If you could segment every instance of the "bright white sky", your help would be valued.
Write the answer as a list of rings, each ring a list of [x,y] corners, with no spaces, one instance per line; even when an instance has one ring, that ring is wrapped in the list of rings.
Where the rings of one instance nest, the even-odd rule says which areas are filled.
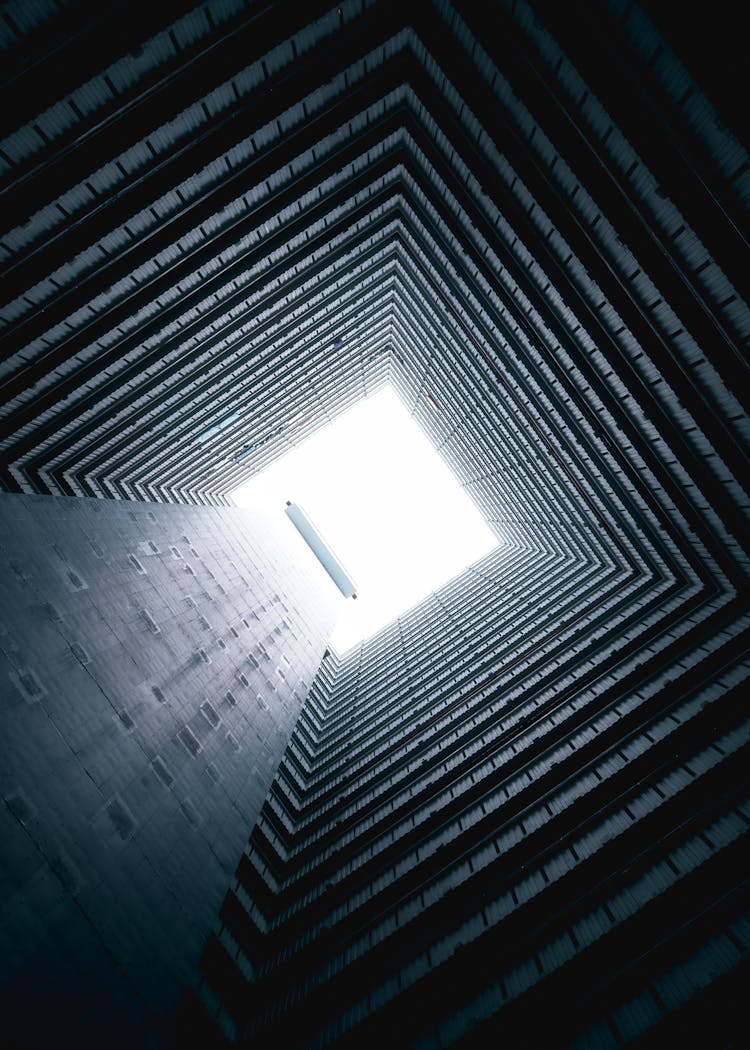
[[[389,385],[343,414],[232,494],[240,507],[260,507],[279,516],[279,528],[292,527],[283,512],[287,499],[304,509],[356,584],[358,599],[342,601],[342,615],[333,632],[330,644],[341,654],[382,627],[495,547],[497,540],[455,478]]]

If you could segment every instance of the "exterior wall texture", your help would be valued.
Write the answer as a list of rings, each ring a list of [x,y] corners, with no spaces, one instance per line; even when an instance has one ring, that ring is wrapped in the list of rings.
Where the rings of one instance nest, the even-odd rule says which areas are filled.
[[[746,97],[746,36],[738,3],[668,5],[654,0],[360,0],[289,2],[15,0],[0,6],[0,263],[0,482],[19,555],[10,555],[5,621],[7,740],[13,763],[2,818],[12,837],[3,935],[38,1004],[67,1005],[77,938],[102,964],[76,981],[93,989],[79,1020],[94,1019],[111,966],[133,976],[145,955],[174,969],[110,1007],[111,1030],[189,984],[177,1027],[182,1046],[226,1041],[267,1048],[380,1045],[415,1047],[745,1045],[750,939],[747,682],[750,596],[750,371],[750,159]],[[326,656],[299,718],[279,677],[279,708],[257,706],[276,653],[279,602],[297,608],[260,552],[262,620],[246,616],[246,592],[221,551],[227,519],[139,505],[144,501],[222,508],[242,482],[388,381],[496,531],[499,549],[351,654]],[[160,865],[193,896],[163,895],[159,932],[138,906],[166,886]],[[324,632],[322,622],[291,645],[309,682]],[[292,725],[294,731],[245,849],[264,786]],[[225,798],[238,846],[225,841],[216,801]],[[96,523],[110,515],[125,540],[98,537]],[[128,751],[139,769],[128,779],[110,749]],[[211,910],[192,889],[215,872]],[[213,549],[223,596],[201,567]],[[105,905],[91,879],[123,890]],[[237,617],[258,645],[249,661]],[[91,875],[77,839],[90,843]],[[200,870],[190,842],[209,854]]]
[[[740,989],[747,968],[748,902],[744,865],[750,819],[746,772],[750,734],[746,704],[750,663],[742,659],[748,619],[729,598],[681,623],[629,659],[621,652],[624,625],[605,603],[582,624],[574,621],[592,572],[575,559],[550,560],[541,575],[535,558],[501,549],[344,658],[324,660],[222,912],[222,964],[205,969],[201,995],[228,1035],[248,1046],[425,1047],[511,1045],[613,1047],[648,1035],[658,1046],[679,1034],[691,1044],[733,1037],[740,1026]],[[643,593],[633,582],[630,602],[642,603],[634,635],[650,634]],[[655,619],[668,622],[672,594],[665,585]]]
[[[2,634],[0,638],[3,760],[0,776],[3,872],[1,961],[6,1017],[25,1019],[17,1045],[163,1046],[182,991],[193,984],[199,957],[320,659],[338,600],[333,587],[290,528],[284,533],[247,511],[65,498],[5,496],[0,500]]]

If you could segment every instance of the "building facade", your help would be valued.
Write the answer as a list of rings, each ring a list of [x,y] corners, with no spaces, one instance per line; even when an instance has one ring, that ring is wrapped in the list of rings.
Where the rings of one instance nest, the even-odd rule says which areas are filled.
[[[377,1040],[400,1046],[541,1045],[738,1045],[748,962],[747,822],[748,436],[748,158],[743,42],[733,4],[679,10],[658,3],[434,0],[248,5],[238,0],[112,5],[18,1],[0,11],[6,105],[0,113],[3,275],[0,472],[6,529],[5,688],[23,731],[10,737],[46,763],[43,729],[59,669],[88,682],[99,635],[70,576],[94,585],[105,623],[137,625],[137,682],[114,661],[105,687],[120,690],[101,737],[135,756],[168,808],[154,804],[152,875],[170,805],[186,828],[179,766],[193,775],[216,732],[200,711],[205,697],[223,724],[221,658],[201,642],[203,615],[218,643],[252,603],[228,584],[239,548],[210,546],[236,487],[359,399],[390,382],[478,505],[499,539],[497,550],[351,653],[322,658],[308,697],[262,712],[249,685],[233,718],[264,719],[255,742],[275,757],[237,812],[234,867],[228,841],[197,932],[171,986],[184,995],[174,1020],[141,1017],[154,1040],[263,1046],[343,1046]],[[130,798],[106,763],[91,773],[102,803],[83,853],[61,832],[65,858],[25,894],[27,854],[9,852],[10,959],[32,926],[43,958],[52,906],[63,895],[80,914],[88,856],[133,856],[141,818]],[[20,763],[4,794],[6,827],[79,828],[73,794],[57,791],[62,752],[43,776],[27,779]],[[200,648],[190,702],[151,755],[136,744],[139,719],[168,713],[156,694]],[[183,604],[192,543],[228,592],[219,617]],[[328,620],[302,612],[288,657],[309,684]],[[297,608],[297,576],[263,562],[257,599]],[[149,960],[164,950],[135,879],[123,913],[149,930]],[[85,746],[73,691],[67,708],[74,754]],[[43,521],[81,520],[59,544]],[[29,546],[40,527],[41,578]],[[252,775],[241,750],[226,768]],[[174,921],[169,952],[179,953],[182,933]],[[105,573],[87,536],[111,557]]]
[[[203,947],[320,661],[339,603],[334,586],[291,528],[286,534],[265,517],[238,509],[6,494],[0,502],[2,545],[2,816],[4,890],[1,913],[4,1032],[10,1046],[168,1046],[179,1001],[193,982]]]
[[[739,1032],[747,899],[745,891],[747,714],[746,673],[737,666],[738,640],[732,631],[711,642],[705,613],[676,618],[659,644],[653,628],[669,620],[674,590],[666,585],[652,622],[633,613],[643,582],[635,581],[581,619],[580,601],[598,590],[576,561],[539,566],[524,553],[497,552],[343,660],[324,661],[221,913],[222,927],[203,961],[202,1000],[230,1038],[255,1046],[391,1045],[423,1047],[513,1045],[614,1047],[640,1039],[731,1045]],[[651,639],[646,660],[639,645],[623,653],[626,633]],[[701,637],[700,655],[686,649],[685,639]]]

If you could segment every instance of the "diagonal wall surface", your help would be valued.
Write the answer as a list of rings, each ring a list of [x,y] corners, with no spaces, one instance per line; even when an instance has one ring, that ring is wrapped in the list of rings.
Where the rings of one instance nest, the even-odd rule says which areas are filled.
[[[496,531],[499,549],[355,651],[324,661],[204,955],[192,1019],[261,1045],[324,1045],[373,1037],[428,1047],[534,1037],[599,1046],[712,1031],[711,1018],[731,1035],[750,942],[746,923],[747,729],[744,704],[748,628],[747,209],[750,169],[732,18],[633,2],[449,2],[244,5],[238,1],[68,7],[13,4],[0,16],[8,98],[0,156],[4,205],[0,476],[4,491],[221,506],[239,484],[354,402],[390,381]]]
[[[258,814],[324,649],[339,602],[334,588],[294,535],[278,536],[261,515],[232,509],[13,495],[0,502],[3,560],[0,576],[3,762],[0,777],[3,871],[0,922],[4,1042],[10,1046],[165,1046],[181,996],[192,985],[202,950],[248,834]]]

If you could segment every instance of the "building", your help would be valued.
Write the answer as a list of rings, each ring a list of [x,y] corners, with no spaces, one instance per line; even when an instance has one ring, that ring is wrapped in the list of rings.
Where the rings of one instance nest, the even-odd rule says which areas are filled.
[[[203,949],[326,646],[338,603],[334,586],[294,534],[279,534],[271,521],[238,509],[16,494],[2,499],[3,741],[3,1000],[17,1045],[141,1045],[167,1040],[186,987],[192,987]]]
[[[393,2],[249,6],[235,0],[131,5],[18,1],[0,13],[6,87],[1,161],[4,224],[2,434],[4,736],[10,759],[4,766],[6,1013],[25,1045],[48,1045],[51,1029],[76,1046],[104,1030],[125,1045],[329,1046],[496,1046],[740,1045],[748,965],[747,472],[747,201],[750,188],[740,35],[730,4],[704,12],[625,2]],[[495,552],[349,655],[321,657],[338,596],[300,546],[274,555],[276,539],[229,508],[233,488],[384,381],[392,384],[481,508],[500,540]],[[237,786],[217,825],[207,767]],[[203,869],[192,852],[199,828],[217,859]],[[102,621],[114,626],[119,663],[101,645]],[[177,697],[164,687],[184,668],[189,686]],[[90,761],[85,798],[74,789]],[[176,900],[172,878],[194,893]],[[101,665],[105,689],[88,684]],[[40,959],[55,961],[46,985]]]

